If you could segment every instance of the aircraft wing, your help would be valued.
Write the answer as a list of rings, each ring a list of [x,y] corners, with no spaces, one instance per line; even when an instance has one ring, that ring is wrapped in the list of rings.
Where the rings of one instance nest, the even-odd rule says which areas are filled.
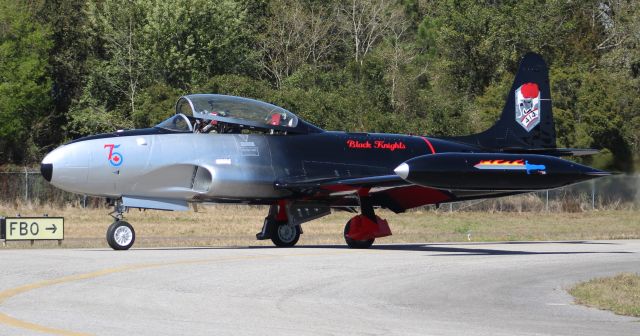
[[[311,180],[276,182],[275,187],[278,189],[285,189],[293,191],[314,190],[318,191],[323,189],[331,191],[337,189],[354,189],[380,187],[389,187],[404,186],[412,184],[403,179],[399,176],[394,174],[395,175],[387,175],[353,178],[327,178]]]
[[[301,198],[318,200],[329,203],[330,207],[349,207],[358,206],[357,198],[353,196],[361,189],[366,189],[374,204],[389,209],[394,212],[400,213],[413,208],[426,205],[485,198],[489,195],[496,197],[517,194],[517,192],[497,191],[447,190],[413,184],[396,175],[382,175],[369,177],[351,178],[329,178],[310,180],[279,181],[275,184],[275,188],[289,190],[296,196]]]
[[[361,189],[367,190],[374,204],[387,208],[397,213],[423,205],[444,203],[458,198],[448,191],[416,185],[406,181],[397,175],[381,175],[368,177],[339,179],[334,178],[300,181],[277,182],[275,188],[288,190],[299,196],[307,197],[313,199],[323,199],[329,202],[331,206],[341,207],[346,206],[357,206],[357,200],[351,197]]]

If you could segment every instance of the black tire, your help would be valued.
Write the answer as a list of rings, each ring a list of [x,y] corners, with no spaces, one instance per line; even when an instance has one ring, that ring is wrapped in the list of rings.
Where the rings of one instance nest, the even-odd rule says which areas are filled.
[[[107,230],[106,235],[107,242],[110,247],[115,250],[127,250],[132,247],[135,241],[135,232],[133,228],[130,224],[125,221],[116,221],[111,224]]]
[[[284,222],[282,223],[277,223],[270,234],[270,238],[274,244],[278,247],[294,247],[300,238],[301,230],[299,226],[291,226]]]
[[[348,234],[350,228],[351,220],[349,220],[346,224],[344,230],[344,238],[349,248],[358,249],[365,249],[370,248],[375,241],[375,238],[374,238],[367,240],[355,240],[348,237],[347,236],[347,232]]]

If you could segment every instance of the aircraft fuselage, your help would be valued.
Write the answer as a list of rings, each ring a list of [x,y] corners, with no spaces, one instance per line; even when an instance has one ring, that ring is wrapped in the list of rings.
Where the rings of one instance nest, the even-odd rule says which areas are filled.
[[[393,169],[403,162],[413,157],[433,153],[437,148],[441,150],[472,150],[471,146],[450,144],[443,140],[395,134],[329,132],[288,136],[253,134],[194,134],[190,133],[128,135],[126,131],[109,136],[76,140],[53,151],[42,162],[52,165],[51,184],[75,193],[115,198],[125,195],[130,196],[189,199],[194,198],[201,200],[212,199],[244,200],[275,199],[289,196],[287,191],[274,189],[275,181],[335,178],[348,178],[394,174]]]

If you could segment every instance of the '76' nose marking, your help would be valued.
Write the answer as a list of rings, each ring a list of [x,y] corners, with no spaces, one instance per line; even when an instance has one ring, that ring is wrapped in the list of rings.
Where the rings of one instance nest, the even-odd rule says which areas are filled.
[[[120,145],[110,144],[105,144],[103,148],[109,148],[108,160],[111,165],[115,167],[119,167],[123,162],[123,155],[117,152],[114,152],[114,149],[116,149],[120,147]]]

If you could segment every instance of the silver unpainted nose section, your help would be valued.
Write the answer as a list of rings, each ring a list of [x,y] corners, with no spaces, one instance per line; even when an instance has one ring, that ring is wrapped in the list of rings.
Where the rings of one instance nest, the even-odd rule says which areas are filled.
[[[89,167],[89,152],[83,143],[71,144],[61,146],[51,152],[45,156],[41,163],[41,172],[44,178],[53,185],[61,189],[68,191],[81,193],[85,191]]]
[[[394,172],[399,176],[404,179],[407,179],[409,174],[409,165],[405,163],[403,163],[394,169]]]

